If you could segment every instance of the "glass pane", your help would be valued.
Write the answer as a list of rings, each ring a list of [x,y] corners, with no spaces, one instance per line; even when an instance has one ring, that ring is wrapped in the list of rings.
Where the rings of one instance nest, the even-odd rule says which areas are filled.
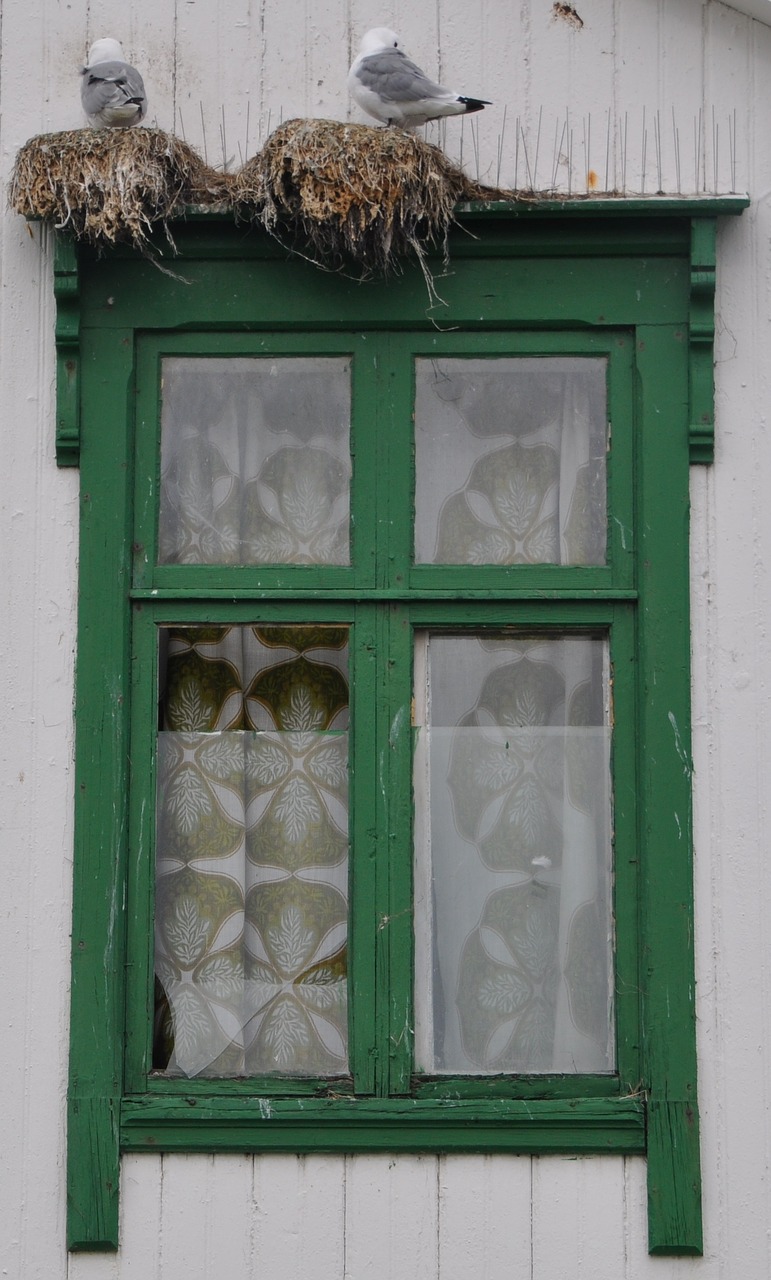
[[[600,358],[518,357],[477,359],[420,359],[416,361],[415,427],[416,457],[415,562],[450,564],[525,564],[600,565],[606,559],[606,361]]]
[[[168,1075],[220,1077],[249,1075],[338,1076],[347,1073],[348,753],[348,628],[234,625],[163,628],[160,637],[155,963],[156,1006],[153,1066]]]
[[[419,634],[416,649],[416,716],[418,727],[415,760],[416,858],[416,1055],[420,1072],[460,1074],[612,1072],[614,1065],[612,976],[610,729],[607,639],[597,636],[526,634],[443,635]]]
[[[166,357],[163,362],[159,563],[210,564],[349,564],[350,446],[350,360],[342,357],[220,358]]]

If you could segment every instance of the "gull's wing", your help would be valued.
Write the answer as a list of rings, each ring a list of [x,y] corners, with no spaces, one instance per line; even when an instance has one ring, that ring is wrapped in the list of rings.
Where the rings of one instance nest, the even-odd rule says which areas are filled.
[[[84,69],[81,90],[81,98],[84,110],[89,117],[97,117],[106,109],[124,108],[134,104],[144,114],[146,99],[142,77],[135,68],[126,63],[115,61],[107,61]]]
[[[455,96],[446,89],[430,80],[420,68],[397,49],[392,49],[370,55],[361,60],[354,74],[363,87],[372,91],[388,102],[417,102],[432,98],[441,99]]]

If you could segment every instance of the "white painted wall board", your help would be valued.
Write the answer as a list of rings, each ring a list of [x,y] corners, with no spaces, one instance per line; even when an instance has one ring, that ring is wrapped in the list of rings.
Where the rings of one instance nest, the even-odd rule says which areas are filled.
[[[763,672],[768,659],[769,584],[766,568],[770,535],[766,477],[771,460],[768,437],[769,374],[768,365],[771,209],[767,195],[759,200],[746,224],[726,238],[729,254],[720,274],[735,269],[726,285],[720,348],[728,358],[720,364],[721,463],[712,478],[711,535],[713,539],[711,560],[712,598],[709,685],[712,692],[710,713],[712,921],[714,933],[714,1011],[722,1088],[720,1142],[716,1153],[727,1180],[721,1185],[723,1215],[720,1253],[731,1258],[747,1254],[749,1271],[767,1272],[771,1259],[764,1223],[769,1221],[767,1174],[770,1150],[767,1110],[756,1105],[768,1089],[768,980],[769,874],[767,841],[769,692]],[[742,1178],[735,1182],[728,1171],[741,1167]],[[721,749],[727,741],[736,743],[735,751]],[[755,148],[768,144],[756,137]]]
[[[397,1277],[401,1280],[433,1280],[438,1274],[438,1175],[436,1158],[425,1156],[405,1161],[393,1156],[365,1156],[352,1157],[347,1160],[345,1265],[344,1280],[377,1280],[381,1277]]]
[[[64,1223],[62,1177],[67,1041],[66,1007],[72,843],[71,711],[76,587],[74,574],[78,483],[74,473],[60,482],[51,454],[53,334],[50,258],[39,237],[6,211],[4,198],[0,215],[0,417],[3,445],[0,491],[3,549],[0,692],[4,729],[0,746],[0,812],[2,816],[0,938],[0,1069],[3,1081],[0,1171],[0,1274],[43,1280],[61,1270]],[[58,107],[49,76],[57,57],[45,41],[45,30],[61,35],[59,16],[42,0],[32,0],[23,12],[6,5],[2,14],[3,47],[0,51],[0,176],[5,179],[17,147],[36,126],[57,120]],[[27,40],[42,53],[28,69],[18,58]]]
[[[614,0],[597,0],[590,6],[578,6],[584,25],[578,28],[565,18],[555,18],[551,6],[531,0],[529,19],[530,38],[527,49],[527,101],[524,113],[528,123],[528,148],[533,166],[539,114],[543,111],[537,187],[556,185],[572,192],[586,193],[585,135],[596,170],[601,156],[603,186],[607,130],[607,115],[612,103],[615,31]]]
[[[315,1280],[342,1280],[344,1255],[345,1207],[345,1162],[343,1157],[266,1155],[254,1157],[251,1232],[254,1274],[261,1280],[284,1280],[288,1276],[313,1276]]]
[[[533,1162],[533,1259],[532,1280],[552,1280],[556,1277],[575,1275],[591,1276],[595,1280],[616,1280],[623,1275],[624,1257],[624,1197],[621,1159],[605,1156],[538,1160]]]
[[[235,1155],[192,1155],[173,1158],[164,1157],[162,1170],[160,1235],[158,1242],[161,1275],[174,1274],[184,1276],[189,1280],[208,1280],[213,1275],[242,1276],[247,1274],[251,1259],[251,1237],[249,1229],[251,1197],[251,1157]]]
[[[176,19],[175,104],[178,131],[183,127],[186,140],[208,158],[208,162],[222,168],[226,159],[230,170],[255,152],[259,127],[259,91],[264,61],[259,23],[253,22],[249,0],[234,0],[227,7],[194,3],[181,7]]]
[[[532,1261],[531,1189],[533,1163],[529,1157],[441,1157],[439,1162],[438,1273],[442,1280],[496,1280],[503,1275],[513,1280],[530,1280]]]

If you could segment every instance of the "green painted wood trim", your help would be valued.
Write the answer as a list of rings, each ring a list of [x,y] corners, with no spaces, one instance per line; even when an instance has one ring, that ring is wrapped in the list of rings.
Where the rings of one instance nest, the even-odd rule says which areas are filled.
[[[715,196],[618,196],[596,195],[547,196],[537,193],[531,196],[523,195],[518,199],[508,200],[462,202],[456,206],[456,212],[485,219],[527,215],[534,218],[553,216],[604,216],[625,217],[718,216],[739,214],[750,205],[750,197],[737,193]],[[224,213],[197,206],[187,206],[183,219],[194,222],[223,221]]]
[[[698,1110],[692,1101],[657,1101],[650,1099],[647,1108],[647,1176],[649,1211],[648,1248],[652,1255],[699,1255],[703,1252]]]
[[[702,1240],[695,1036],[690,727],[688,346],[680,329],[663,327],[638,330],[641,429],[638,434],[638,497],[646,516],[641,522],[638,689],[640,738],[646,745],[641,781],[639,837],[641,864],[641,929],[644,950],[641,977],[643,1019],[643,1082],[649,1098],[648,1208],[650,1245],[659,1253],[699,1253]],[[681,1143],[673,1152],[672,1138]]]
[[[130,468],[126,464],[131,442],[132,335],[115,331],[92,336],[88,355],[90,374],[83,387],[84,422],[89,424],[81,445],[81,508],[79,630],[76,687],[75,851],[72,951],[68,1169],[68,1240],[71,1249],[117,1248],[119,1160],[117,1115],[123,1088],[124,986],[125,979],[124,896],[127,842],[129,637],[125,604],[129,580],[130,514]]]
[[[714,336],[715,332],[714,305],[716,278],[716,224],[714,218],[694,217],[691,224],[691,287],[689,333],[690,349],[689,380],[689,425],[690,459],[692,463],[711,463],[714,459]]]
[[[533,217],[548,216],[659,217],[711,217],[741,214],[750,204],[749,196],[737,194],[722,196],[642,196],[636,197],[579,195],[545,198],[538,196],[512,201],[470,202],[457,205],[456,211],[485,218],[510,216],[514,213]]]
[[[402,344],[405,325],[445,340],[426,311],[421,274],[410,267],[398,284],[359,286],[280,259],[256,232],[242,237],[224,224],[183,228],[180,241],[186,261],[195,263],[195,287],[182,286],[122,250],[98,264],[82,249],[83,516],[78,684],[76,850],[69,1156],[70,1240],[75,1248],[115,1248],[117,1241],[118,1134],[125,1150],[402,1150],[643,1151],[647,1118],[650,1250],[692,1254],[701,1248],[693,988],[688,673],[688,460],[709,443],[695,431],[694,403],[710,397],[715,215],[742,211],[744,200],[711,206],[699,201],[669,209],[584,207],[580,232],[562,203],[516,218],[510,209],[469,211],[468,223],[489,231],[455,262],[442,323],[464,327],[473,345],[538,328],[556,352],[562,329],[590,335],[637,327],[639,391],[635,417],[637,557],[633,581],[599,570],[534,574],[514,587],[492,578],[477,588],[452,581],[403,585],[406,507],[394,499],[386,464],[394,437],[383,417],[367,465],[376,503],[366,526],[379,560],[373,583],[293,586],[281,577],[255,583],[223,571],[187,577],[183,566],[133,592],[135,609],[158,621],[268,618],[349,617],[371,645],[355,675],[354,697],[374,683],[377,719],[369,732],[403,794],[406,759],[392,730],[411,658],[403,649],[398,681],[384,678],[381,665],[406,599],[416,626],[530,621],[535,625],[622,627],[622,618],[639,614],[639,646],[617,685],[619,715],[636,714],[640,753],[630,749],[621,771],[632,778],[620,791],[630,868],[617,923],[627,939],[618,951],[627,1029],[621,1079],[598,1079],[586,1088],[596,1096],[567,1099],[564,1082],[522,1082],[521,1096],[435,1100],[405,1074],[409,1056],[393,1040],[408,1023],[409,914],[401,917],[410,870],[394,873],[389,853],[391,829],[407,829],[404,802],[378,811],[381,777],[360,759],[353,762],[354,785],[368,791],[356,840],[370,838],[377,815],[380,833],[358,891],[359,951],[384,913],[390,917],[360,971],[375,993],[352,1034],[352,1064],[363,1098],[318,1095],[330,1082],[310,1082],[305,1097],[273,1099],[270,1082],[160,1082],[146,1077],[147,990],[131,994],[136,1066],[126,1094],[122,1058],[125,961],[123,891],[126,880],[128,574],[132,439],[134,329],[169,329],[173,347],[183,326],[197,343],[220,329],[220,342],[256,342],[271,329],[312,345],[314,325],[338,336],[357,332],[380,349]],[[393,400],[382,360],[378,377],[359,383],[359,408],[381,412]],[[77,263],[62,250],[61,296],[77,289]],[[646,947],[635,988],[636,941],[627,941],[639,920]],[[640,902],[628,896],[639,850]],[[130,893],[149,894],[149,865]],[[403,1083],[419,1097],[381,1097]],[[388,973],[399,988],[398,1007],[390,1004]],[[402,469],[412,465],[402,438]],[[600,1096],[616,1087],[627,1097]]]
[[[54,293],[56,305],[55,339],[56,353],[56,421],[55,444],[57,464],[62,467],[77,466],[79,461],[80,437],[80,325],[81,309],[77,247],[72,239],[62,234],[54,234]]]
[[[142,1098],[124,1100],[122,1112],[122,1147],[132,1151],[228,1150],[233,1151],[429,1151],[617,1153],[642,1153],[645,1148],[645,1108],[642,1098],[553,1100],[456,1100],[365,1099],[203,1098],[193,1096],[172,1101]]]
[[[68,1151],[67,1228],[68,1248],[73,1251],[116,1251],[119,1246],[118,1230],[119,1214],[119,1100],[115,1097],[70,1097],[68,1109]]]

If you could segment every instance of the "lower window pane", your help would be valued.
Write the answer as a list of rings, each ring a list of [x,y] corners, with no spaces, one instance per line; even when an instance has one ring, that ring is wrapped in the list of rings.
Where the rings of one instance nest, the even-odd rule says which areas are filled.
[[[308,1077],[347,1075],[348,763],[348,628],[340,627],[212,625],[163,628],[160,632],[155,962],[156,998],[153,1068],[167,1075],[213,1077],[274,1074]]]
[[[416,863],[415,978],[417,1069],[427,1074],[457,1074],[610,1072],[614,1069],[609,667],[607,636],[523,633],[455,634],[420,633],[416,640],[416,721],[418,725],[415,758]]]

